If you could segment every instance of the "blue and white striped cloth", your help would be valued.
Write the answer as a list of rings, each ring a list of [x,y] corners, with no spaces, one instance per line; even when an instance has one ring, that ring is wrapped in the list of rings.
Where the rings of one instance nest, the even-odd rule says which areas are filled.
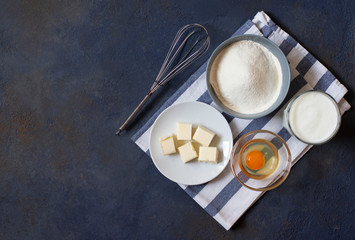
[[[275,42],[285,54],[289,62],[291,71],[291,82],[288,94],[282,106],[272,113],[262,118],[251,120],[239,119],[223,114],[226,118],[230,125],[233,135],[235,141],[244,134],[250,131],[258,129],[266,129],[279,134],[287,143],[292,153],[293,165],[313,146],[304,144],[293,137],[282,127],[282,117],[283,111],[288,102],[295,94],[311,89],[315,89],[324,91],[331,95],[338,103],[342,114],[350,108],[350,106],[343,97],[348,90],[335,78],[332,73],[328,70],[304,48],[296,41],[278,26],[263,12],[258,12],[253,20],[249,20],[232,35],[235,36],[245,34],[254,34],[263,36]],[[248,208],[262,196],[264,192],[252,191],[241,185],[234,177],[228,166],[217,178],[205,184],[193,186],[180,185],[193,199],[223,226],[227,231],[237,221]],[[163,110],[170,106],[181,102],[194,101],[199,101],[207,103],[217,108],[210,97],[207,91],[205,70],[207,63],[205,63],[188,79],[153,116],[131,139],[145,152],[149,155],[149,136],[151,127],[154,121]]]

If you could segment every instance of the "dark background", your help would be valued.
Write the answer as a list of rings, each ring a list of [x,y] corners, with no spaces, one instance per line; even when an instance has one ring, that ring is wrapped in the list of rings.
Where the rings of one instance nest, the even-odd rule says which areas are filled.
[[[331,142],[313,148],[294,166],[287,180],[278,188],[265,194],[229,231],[225,230],[177,185],[160,174],[151,161],[130,139],[133,135],[186,79],[207,59],[220,42],[227,38],[248,19],[252,19],[258,11],[263,10],[280,26],[296,39],[329,69],[349,90],[346,99],[355,107],[354,42],[355,36],[354,1],[280,1],[169,1],[165,0],[149,1],[11,1],[1,0],[0,5],[0,239],[354,239],[354,201],[355,116],[353,108],[344,115],[339,133]],[[118,138],[114,133],[147,92],[157,74],[174,35],[181,26],[195,22],[203,24],[211,35],[211,48],[201,59],[156,93],[130,129]]]

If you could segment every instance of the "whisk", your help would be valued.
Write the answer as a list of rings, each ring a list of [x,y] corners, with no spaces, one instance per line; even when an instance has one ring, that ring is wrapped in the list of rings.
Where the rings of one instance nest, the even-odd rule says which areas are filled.
[[[129,123],[133,118],[140,110],[154,92],[170,80],[194,61],[206,52],[210,44],[210,39],[207,31],[202,25],[194,23],[196,24],[190,24],[183,27],[178,31],[172,43],[164,61],[160,70],[153,84],[148,92],[144,98],[127,119],[122,125],[116,133],[118,135],[126,128]]]

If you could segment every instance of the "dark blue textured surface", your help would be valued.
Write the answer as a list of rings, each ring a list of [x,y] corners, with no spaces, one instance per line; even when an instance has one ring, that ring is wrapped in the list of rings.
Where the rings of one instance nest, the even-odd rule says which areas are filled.
[[[278,188],[265,195],[227,232],[188,196],[179,186],[168,180],[157,171],[149,157],[129,139],[174,92],[208,57],[221,41],[226,40],[241,24],[263,9],[276,23],[288,32],[328,68],[349,90],[346,99],[355,107],[354,41],[355,37],[354,1],[334,1],[179,1],[12,1],[2,0],[0,4],[0,233],[0,239],[354,239],[354,206],[355,115],[352,109],[344,115],[339,134],[330,142],[313,148],[293,168],[287,180]],[[211,36],[211,48],[200,60],[155,94],[129,130],[119,137],[114,135],[115,131],[145,95],[156,76],[173,36],[180,27],[193,21],[205,25]]]

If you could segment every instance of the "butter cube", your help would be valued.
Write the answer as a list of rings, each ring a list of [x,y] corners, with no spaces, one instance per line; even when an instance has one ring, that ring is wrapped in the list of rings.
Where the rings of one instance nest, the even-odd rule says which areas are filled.
[[[191,140],[192,132],[192,124],[186,123],[182,123],[178,122],[177,125],[177,140]]]
[[[217,163],[218,155],[218,151],[216,147],[206,147],[200,146],[199,150],[199,154],[198,161],[202,162],[206,162]]]
[[[184,163],[186,163],[196,158],[198,155],[192,143],[190,142],[187,143],[179,147],[178,148],[179,153],[181,158]]]
[[[160,142],[163,154],[166,155],[172,154],[177,152],[176,151],[175,144],[173,136],[171,135],[172,136],[162,137],[160,140]]]
[[[215,133],[208,129],[204,127],[200,126],[199,125],[193,137],[193,141],[194,140],[204,146],[209,146],[213,139],[215,135]]]

